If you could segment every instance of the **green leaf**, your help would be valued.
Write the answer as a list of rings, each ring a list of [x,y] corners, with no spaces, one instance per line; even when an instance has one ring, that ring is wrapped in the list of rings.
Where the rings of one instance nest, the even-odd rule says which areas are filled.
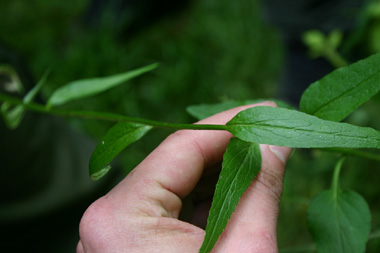
[[[310,231],[318,252],[355,253],[364,252],[366,243],[369,237],[370,231],[370,223],[371,217],[369,208],[365,200],[360,195],[353,191],[349,190],[339,190],[335,196],[332,190],[320,192],[312,201],[308,209],[307,216]]]
[[[326,37],[328,43],[333,50],[335,50],[341,45],[343,37],[343,32],[339,30],[334,30],[328,35],[327,39]]]
[[[111,168],[109,164],[119,153],[129,145],[134,142],[138,140],[146,134],[152,127],[147,125],[131,123],[129,122],[121,121],[114,125],[101,140],[95,149],[90,159],[89,168],[91,179],[95,181],[99,179],[105,175]]]
[[[112,76],[100,78],[96,78],[73,81],[60,88],[55,91],[49,99],[47,103],[47,107],[58,106],[70,101],[82,98],[87,97],[100,93],[116,86],[156,68],[159,64],[152,64],[141,68],[124,73]]]
[[[249,105],[264,102],[269,100],[261,99],[255,99],[257,100],[253,100],[233,101],[235,100],[214,104],[207,104],[193,105],[186,108],[187,112],[192,116],[197,119],[200,120],[204,119],[221,112],[240,106]],[[295,108],[280,100],[272,99],[270,100],[274,102],[280,107],[291,109]]]
[[[306,31],[302,36],[302,39],[304,43],[308,46],[314,56],[319,56],[324,51],[326,44],[326,38],[324,34],[321,31],[317,30],[308,30],[310,31]]]
[[[339,68],[311,85],[302,95],[300,103],[300,110],[304,112],[318,117],[323,119],[335,121],[341,121],[362,104],[366,102],[380,90],[380,54],[376,54],[364,60],[359,61],[347,67]]]
[[[346,123],[341,123],[323,120],[319,118],[298,111],[281,108],[258,106],[243,111],[239,113],[230,121],[226,124],[227,130],[237,137],[243,140],[257,143],[298,148],[316,148],[333,147],[366,148],[380,148],[380,132],[371,128],[354,126]]]
[[[26,94],[23,100],[24,103],[28,103],[32,102],[40,90],[46,83],[47,78],[50,72],[50,69],[49,69],[47,70],[46,70],[39,82]]]
[[[236,138],[232,138],[224,155],[222,168],[216,188],[211,208],[209,214],[208,222],[206,228],[206,233],[204,241],[199,252],[210,252],[224,229],[240,198],[255,177],[258,173],[261,167],[261,155],[259,145],[255,143],[251,143],[240,140]]]
[[[3,117],[4,121],[8,128],[13,129],[17,128],[21,122],[24,111],[24,107],[21,105],[13,106],[8,103],[9,102],[5,102],[1,105],[0,110],[0,111]]]
[[[17,105],[13,107],[9,104],[9,103],[5,102],[1,105],[1,113],[7,126],[11,129],[14,129],[18,127],[23,117],[25,109],[23,105]],[[47,70],[42,77],[35,87],[32,88],[25,96],[23,100],[23,103],[27,104],[33,101],[33,100],[38,93],[39,91],[46,82],[47,77],[50,71],[51,70]]]
[[[24,88],[19,77],[17,72],[16,71],[12,66],[5,64],[0,64],[0,74],[4,74],[10,78],[9,82],[4,82],[2,85],[2,89],[3,89],[7,92],[20,95],[24,92]]]

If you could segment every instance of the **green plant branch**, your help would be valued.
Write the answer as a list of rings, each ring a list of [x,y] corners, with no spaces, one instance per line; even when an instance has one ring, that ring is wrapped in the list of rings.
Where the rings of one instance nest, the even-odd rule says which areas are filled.
[[[127,121],[133,123],[148,125],[153,127],[162,128],[172,129],[207,130],[227,130],[225,125],[199,124],[180,124],[163,122],[144,119],[126,116],[123,115],[105,112],[84,111],[74,110],[48,109],[43,105],[35,103],[25,103],[20,99],[0,93],[0,101],[6,101],[10,104],[15,105],[22,105],[25,109],[51,115],[66,117],[71,117],[87,119],[93,119],[118,122],[121,121]]]
[[[159,128],[176,129],[210,130],[227,130],[225,125],[216,125],[186,124],[181,124],[161,122],[138,118],[130,117],[123,115],[106,112],[85,111],[73,110],[51,109],[47,109],[44,105],[31,102],[26,104],[23,100],[1,93],[0,94],[0,101],[5,101],[13,105],[21,105],[28,110],[46,114],[67,117],[87,119],[91,119],[117,122],[122,121],[126,121],[130,122],[143,124]],[[328,152],[332,152],[345,154],[368,159],[378,161],[380,161],[380,155],[369,152],[346,148],[322,148],[318,150]]]
[[[334,49],[329,47],[324,50],[324,57],[336,68],[345,67],[349,65],[348,62]]]
[[[334,169],[334,171],[332,183],[333,198],[336,199],[337,197],[338,192],[339,188],[339,178],[341,169],[345,159],[345,157],[342,157],[337,163]]]

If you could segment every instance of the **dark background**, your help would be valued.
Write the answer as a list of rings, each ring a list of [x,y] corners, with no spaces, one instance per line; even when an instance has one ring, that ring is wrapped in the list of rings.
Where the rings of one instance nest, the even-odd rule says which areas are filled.
[[[260,98],[281,98],[297,106],[300,94],[311,83],[334,69],[325,59],[312,59],[301,40],[302,33],[310,29],[319,29],[326,33],[339,28],[344,34],[344,42],[339,49],[342,55],[351,62],[380,51],[380,1],[292,1],[270,0],[261,2],[254,0],[226,1],[209,0],[205,1],[91,0],[84,1],[2,0],[0,4],[0,65],[8,65],[16,70],[26,91],[35,85],[49,67],[52,71],[37,101],[43,103],[55,89],[73,80],[116,74],[155,62],[161,63],[158,69],[99,95],[68,104],[63,108],[105,111],[169,122],[189,123],[195,120],[184,111],[188,105]],[[65,119],[29,112],[18,129],[10,130],[0,121],[0,183],[1,195],[0,208],[1,244],[15,252],[73,252],[79,239],[78,226],[81,216],[89,204],[106,192],[120,180],[171,132],[162,130],[154,131],[127,149],[119,158],[111,174],[97,182],[91,182],[88,175],[88,160],[97,142],[112,124],[106,122],[78,119]],[[338,155],[315,150],[297,150],[288,164],[278,230],[279,249],[284,252],[314,252],[306,222],[306,210],[309,202],[317,193],[330,187],[332,171]],[[379,163],[349,157],[344,165],[341,182],[343,188],[355,189],[368,201],[372,212],[372,230],[375,234],[380,228],[379,183]],[[378,111],[380,98],[377,96],[350,116],[347,121],[356,124],[380,129]],[[380,242],[377,236],[368,242],[368,252],[379,252]],[[0,83],[8,77],[0,75]]]

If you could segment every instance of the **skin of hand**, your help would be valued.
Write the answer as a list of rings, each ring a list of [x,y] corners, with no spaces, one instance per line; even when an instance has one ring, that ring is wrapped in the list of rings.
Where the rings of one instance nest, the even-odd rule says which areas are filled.
[[[178,219],[182,204],[182,199],[192,191],[203,174],[207,169],[220,162],[232,135],[226,131],[180,130],[171,135],[164,141],[122,181],[107,194],[96,201],[86,210],[80,223],[80,240],[77,247],[77,253],[88,252],[173,252],[177,253],[198,252],[202,244],[205,233],[203,229]],[[276,230],[280,199],[286,162],[291,150],[290,148],[265,145],[260,145],[262,156],[262,163],[261,170],[241,198],[225,229],[211,252],[277,252]],[[276,106],[272,101],[248,106],[239,107],[217,114],[197,123],[202,124],[225,124],[240,111],[249,107],[258,106]]]

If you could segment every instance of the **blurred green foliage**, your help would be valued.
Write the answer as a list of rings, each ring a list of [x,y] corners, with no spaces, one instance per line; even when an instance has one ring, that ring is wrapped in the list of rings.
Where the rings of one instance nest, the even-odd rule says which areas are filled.
[[[10,0],[0,2],[0,40],[19,54],[34,80],[39,80],[46,69],[51,66],[52,71],[42,92],[42,98],[46,99],[55,89],[73,80],[117,74],[158,61],[161,67],[154,71],[95,97],[72,103],[66,108],[106,111],[170,122],[193,122],[192,118],[186,113],[185,108],[192,104],[221,102],[233,99],[239,100],[275,97],[282,65],[283,50],[277,33],[262,21],[262,14],[257,1],[246,0],[236,1],[194,1],[185,10],[155,22],[136,33],[125,36],[121,33],[130,20],[126,15],[120,23],[115,23],[111,13],[106,11],[96,26],[86,24],[85,19],[90,1],[32,0],[34,1]],[[303,252],[310,251],[311,238],[307,231],[306,216],[307,205],[317,193],[330,187],[332,170],[339,156],[325,152],[297,150],[288,164],[278,229],[280,249],[294,248],[286,252],[295,252],[297,247],[305,245]],[[380,205],[378,198],[380,187],[378,183],[379,163],[349,157],[343,167],[341,185],[359,192],[369,203],[373,217],[372,229],[377,232],[380,228]],[[122,157],[123,170],[128,171],[149,153],[168,133],[160,130],[159,134],[150,134],[140,142],[135,144]],[[370,16],[365,16],[357,45],[373,45],[364,51],[371,53],[379,50],[379,12],[372,11]],[[362,107],[347,119],[352,123],[380,129],[378,115],[380,95]],[[70,124],[98,140],[111,125],[106,122],[69,119]],[[374,239],[369,242],[369,252],[377,252],[380,247],[380,239]],[[71,229],[63,229],[61,233],[73,233]]]
[[[129,37],[122,36],[123,27],[128,27],[128,17],[120,18],[126,22],[115,23],[112,15],[106,10],[96,26],[87,25],[84,17],[91,1],[71,1],[69,5],[59,0],[26,2],[19,0],[3,3],[5,11],[0,23],[1,39],[22,54],[36,81],[48,67],[52,65],[52,72],[43,93],[45,99],[58,87],[72,80],[116,74],[155,62],[160,62],[160,67],[153,74],[149,74],[99,96],[71,104],[70,108],[107,111],[169,122],[190,122],[194,119],[184,112],[186,107],[193,104],[217,102],[234,99],[271,98],[275,92],[281,64],[282,50],[275,32],[262,22],[261,15],[257,1],[239,1],[235,3],[221,3],[215,0],[209,1],[196,1],[187,9],[168,18],[164,18]],[[74,120],[74,124],[96,138],[100,138],[110,126],[110,123]],[[150,142],[157,144],[165,133]],[[139,158],[143,158],[147,152],[145,149]]]

